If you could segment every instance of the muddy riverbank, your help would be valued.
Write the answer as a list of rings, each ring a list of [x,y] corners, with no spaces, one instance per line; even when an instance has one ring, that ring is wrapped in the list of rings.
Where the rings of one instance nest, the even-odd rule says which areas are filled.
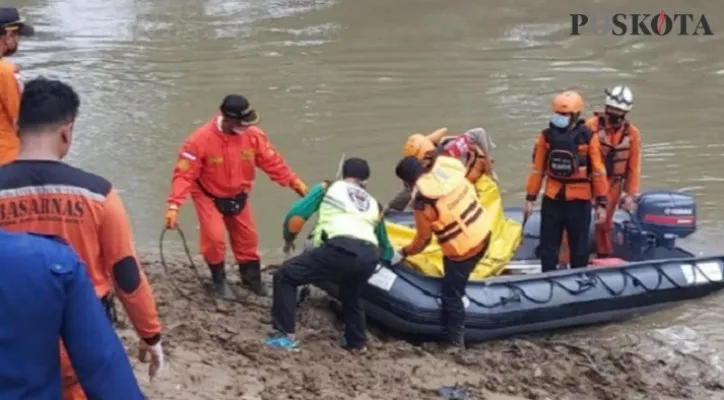
[[[262,340],[269,327],[270,299],[247,298],[244,305],[210,300],[203,296],[191,274],[182,263],[170,262],[182,290],[191,293],[191,301],[179,296],[166,279],[160,263],[147,257],[144,264],[154,288],[165,329],[166,370],[157,381],[149,384],[144,364],[135,365],[141,383],[151,399],[247,399],[348,400],[443,399],[439,392],[440,387],[457,385],[467,390],[471,399],[714,399],[723,397],[722,376],[717,359],[686,351],[672,336],[685,337],[686,329],[671,328],[673,333],[652,332],[619,334],[605,337],[580,331],[497,341],[477,345],[463,353],[441,351],[435,343],[418,346],[390,338],[373,326],[369,351],[361,355],[351,355],[336,345],[340,335],[340,324],[324,295],[317,293],[303,305],[298,315],[301,351],[294,354],[267,349]],[[132,350],[134,334],[123,321],[121,335]]]

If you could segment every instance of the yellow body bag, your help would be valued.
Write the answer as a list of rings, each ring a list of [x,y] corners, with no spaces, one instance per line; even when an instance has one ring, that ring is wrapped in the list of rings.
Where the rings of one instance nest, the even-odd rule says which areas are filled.
[[[522,227],[520,223],[505,217],[501,194],[498,186],[489,175],[485,174],[479,178],[475,185],[482,206],[484,211],[483,218],[488,219],[491,226],[491,236],[487,254],[477,265],[471,274],[470,280],[482,280],[489,277],[499,275],[505,268],[520,245],[522,238]],[[430,243],[423,252],[406,258],[406,263],[425,276],[439,277],[443,276],[444,270],[441,250],[434,237]],[[400,248],[410,243],[414,237],[416,232],[413,228],[386,221],[386,227],[388,235],[393,247]]]

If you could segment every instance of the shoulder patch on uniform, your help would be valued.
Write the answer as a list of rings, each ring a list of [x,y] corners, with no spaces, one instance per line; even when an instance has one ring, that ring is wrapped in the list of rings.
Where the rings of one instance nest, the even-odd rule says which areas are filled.
[[[184,172],[188,170],[190,166],[189,161],[185,159],[181,159],[177,162],[176,166],[180,171]]]

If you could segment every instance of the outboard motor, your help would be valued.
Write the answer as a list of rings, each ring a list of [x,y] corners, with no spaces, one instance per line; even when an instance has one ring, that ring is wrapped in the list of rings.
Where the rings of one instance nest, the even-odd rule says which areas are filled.
[[[653,191],[642,194],[638,200],[637,212],[627,218],[617,219],[614,234],[614,253],[630,261],[638,261],[648,258],[645,255],[655,248],[664,248],[672,251],[676,246],[676,239],[688,237],[696,231],[696,203],[694,197],[686,193],[663,191]]]

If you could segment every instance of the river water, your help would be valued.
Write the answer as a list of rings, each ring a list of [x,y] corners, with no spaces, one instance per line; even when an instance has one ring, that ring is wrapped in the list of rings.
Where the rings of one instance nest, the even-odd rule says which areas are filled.
[[[137,244],[142,251],[155,251],[176,152],[184,137],[214,114],[223,96],[235,92],[247,95],[264,117],[262,127],[301,176],[310,184],[334,175],[341,153],[367,158],[373,166],[372,192],[384,202],[399,188],[393,170],[408,132],[428,132],[444,125],[456,132],[481,125],[494,135],[498,170],[506,204],[520,204],[534,137],[546,123],[552,94],[569,86],[584,92],[589,110],[602,107],[604,88],[621,83],[632,86],[637,103],[630,117],[642,129],[644,144],[643,187],[689,191],[698,197],[699,232],[684,244],[697,252],[718,252],[724,217],[719,198],[724,194],[724,177],[718,177],[724,155],[721,131],[724,121],[720,102],[724,94],[724,7],[714,2],[666,1],[666,12],[705,14],[714,36],[570,36],[570,13],[659,13],[662,3],[655,1],[589,1],[558,0],[554,2],[467,0],[444,1],[422,0],[153,0],[18,0],[12,1],[36,27],[39,35],[23,43],[15,58],[26,79],[40,74],[70,81],[82,96],[82,108],[70,161],[109,178],[120,189],[132,219]],[[281,220],[296,195],[275,185],[261,174],[252,199],[266,259],[279,257]],[[639,329],[673,321],[724,347],[724,340],[716,334],[724,319],[717,306],[720,299],[714,298],[611,329]],[[181,221],[196,248],[195,214],[190,206],[183,209]]]

